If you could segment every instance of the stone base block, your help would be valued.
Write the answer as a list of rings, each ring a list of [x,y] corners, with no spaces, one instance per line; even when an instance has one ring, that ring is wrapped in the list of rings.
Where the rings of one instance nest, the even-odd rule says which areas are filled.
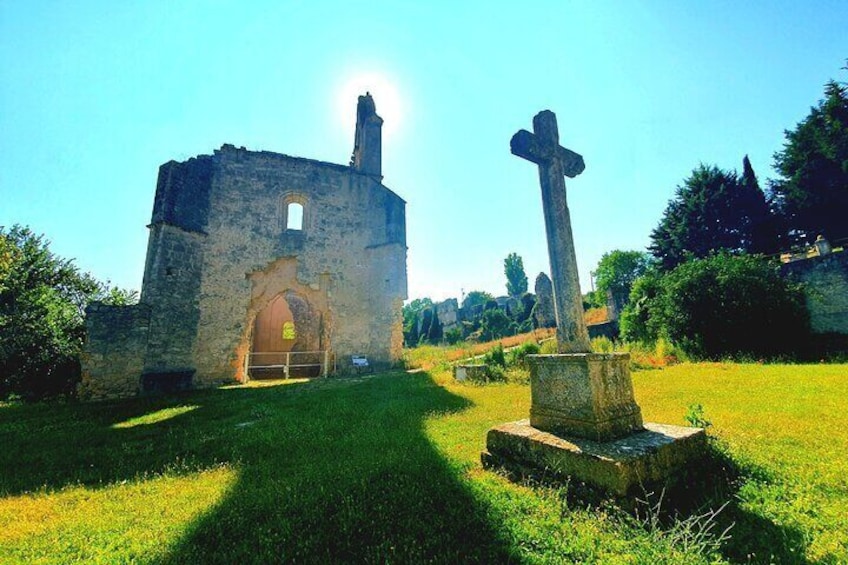
[[[614,441],[602,442],[572,437],[565,438],[538,429],[530,425],[529,419],[504,424],[488,430],[487,449],[481,456],[484,468],[500,467],[519,472],[550,473],[561,478],[573,478],[615,495],[623,497],[642,493],[642,487],[653,487],[665,484],[689,464],[703,457],[707,449],[704,429],[649,423],[644,424],[644,430]]]
[[[529,356],[531,395],[530,421],[533,427],[561,436],[586,438],[596,441],[609,441],[628,436],[642,429],[641,410],[635,402],[629,368],[629,353],[602,354],[588,353]]]

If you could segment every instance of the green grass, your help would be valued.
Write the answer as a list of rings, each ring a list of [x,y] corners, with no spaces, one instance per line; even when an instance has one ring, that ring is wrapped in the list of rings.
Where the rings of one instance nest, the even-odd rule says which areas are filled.
[[[688,405],[701,403],[731,467],[742,469],[734,488],[705,496],[713,507],[727,502],[715,532],[734,521],[734,528],[716,551],[701,542],[684,515],[657,521],[637,519],[611,502],[582,502],[572,487],[560,488],[548,483],[516,483],[480,468],[479,459],[490,426],[527,416],[529,387],[516,384],[481,386],[436,383],[430,373],[394,373],[365,378],[274,383],[197,392],[174,397],[91,404],[0,405],[0,563],[127,563],[406,562],[571,563],[848,562],[848,425],[848,365],[795,366],[791,365],[686,364],[633,374],[637,397],[647,420],[681,424]]]

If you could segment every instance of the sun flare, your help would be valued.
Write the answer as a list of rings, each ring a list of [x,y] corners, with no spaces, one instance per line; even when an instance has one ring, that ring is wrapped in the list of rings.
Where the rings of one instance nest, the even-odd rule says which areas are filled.
[[[395,84],[387,75],[377,72],[362,72],[354,75],[347,79],[338,91],[336,103],[338,115],[344,128],[352,133],[356,122],[356,107],[358,96],[370,92],[374,99],[378,115],[383,118],[384,122],[382,130],[384,137],[390,137],[397,132],[402,122],[403,113],[401,99]]]

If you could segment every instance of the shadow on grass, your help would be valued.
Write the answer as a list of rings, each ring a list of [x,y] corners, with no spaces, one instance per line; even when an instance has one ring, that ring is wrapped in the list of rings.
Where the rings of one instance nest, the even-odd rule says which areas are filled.
[[[274,387],[215,390],[165,398],[83,405],[8,406],[0,409],[0,440],[6,448],[0,455],[0,493],[6,495],[43,488],[56,489],[72,483],[97,486],[165,471],[190,472],[224,462],[237,468],[240,477],[222,501],[196,521],[170,551],[166,561],[175,563],[364,562],[518,562],[486,512],[457,479],[458,472],[432,446],[423,429],[428,414],[462,411],[471,403],[434,384],[427,374],[378,376],[360,381],[318,381]]]
[[[620,511],[625,520],[650,530],[656,528],[663,535],[674,537],[678,544],[701,543],[697,537],[707,529],[712,539],[718,539],[725,530],[729,535],[718,544],[718,552],[731,562],[796,564],[806,563],[805,552],[807,541],[799,529],[775,523],[745,508],[740,491],[750,480],[762,485],[774,484],[774,478],[765,470],[751,463],[737,460],[721,441],[709,436],[707,453],[703,459],[669,484],[642,487],[642,493],[634,498],[612,500],[606,493],[584,483],[568,481],[560,491],[563,504],[568,507],[606,507]],[[519,474],[511,471],[508,478],[532,486],[537,485],[552,488],[562,488],[563,481],[544,473]]]

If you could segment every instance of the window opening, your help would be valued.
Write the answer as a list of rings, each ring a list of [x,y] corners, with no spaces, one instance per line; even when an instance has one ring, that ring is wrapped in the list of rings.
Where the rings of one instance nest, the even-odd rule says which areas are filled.
[[[287,230],[302,230],[303,222],[303,205],[296,202],[290,202],[287,206],[287,213],[286,218],[287,222],[286,227]]]

